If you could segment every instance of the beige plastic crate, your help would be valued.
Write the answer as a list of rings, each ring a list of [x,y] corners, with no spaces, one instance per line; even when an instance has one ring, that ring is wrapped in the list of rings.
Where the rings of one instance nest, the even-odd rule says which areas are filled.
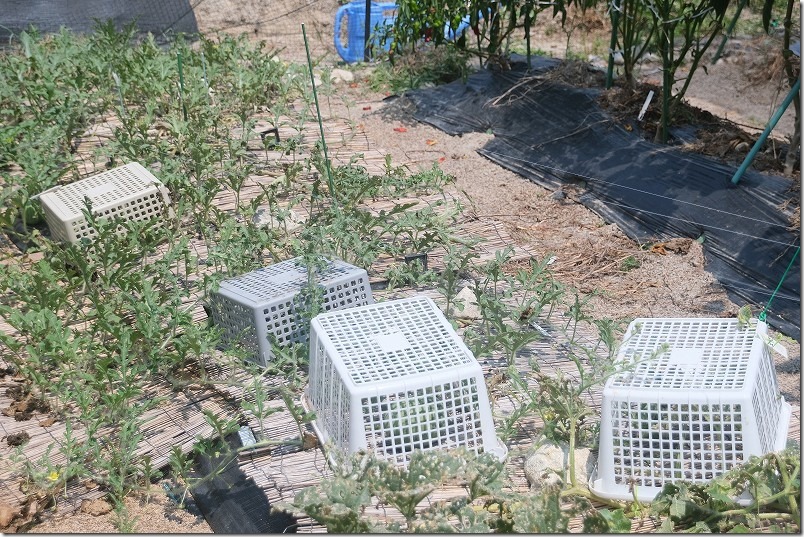
[[[62,242],[75,243],[84,238],[93,239],[97,232],[88,223],[82,212],[87,198],[91,201],[93,214],[100,217],[118,218],[136,221],[173,214],[167,189],[161,182],[139,163],[134,162],[70,184],[53,188],[42,193],[39,197],[53,240]]]

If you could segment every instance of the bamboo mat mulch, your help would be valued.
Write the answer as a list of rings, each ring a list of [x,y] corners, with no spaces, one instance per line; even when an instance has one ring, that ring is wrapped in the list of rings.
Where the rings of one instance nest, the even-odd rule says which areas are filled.
[[[202,409],[210,410],[216,415],[231,415],[233,409],[220,401],[220,393],[214,394],[207,392],[192,393],[174,392],[165,384],[153,388],[149,396],[163,397],[170,401],[148,412],[145,417],[144,436],[136,454],[150,456],[155,468],[165,466],[172,448],[177,445],[186,455],[198,438],[210,435],[213,431],[204,418]],[[24,448],[24,456],[34,463],[44,456],[49,445],[55,445],[49,457],[52,464],[57,465],[65,462],[57,449],[64,439],[65,423],[58,422],[48,427],[38,426],[45,417],[18,422],[7,416],[0,416],[0,428],[4,437],[25,431],[31,438]],[[492,221],[469,220],[460,224],[456,233],[466,238],[485,239],[478,246],[481,261],[493,258],[495,250],[510,242],[501,226]],[[68,487],[66,497],[60,503],[60,516],[65,516],[79,507],[84,499],[93,499],[104,495],[97,486],[89,489],[77,484]],[[13,505],[23,503],[25,496],[19,489],[20,477],[14,475],[14,467],[9,465],[0,475],[0,500]],[[270,432],[269,437],[276,439],[298,438],[298,428],[288,414],[289,422],[284,424],[273,417],[269,424],[264,424]],[[244,372],[238,379],[232,380],[222,389],[237,402],[243,396],[241,382],[245,384],[247,380]],[[187,298],[186,305],[192,308],[194,320],[200,323],[207,320],[202,301],[194,295]],[[199,240],[192,245],[196,255],[202,259],[208,257],[204,244]],[[386,269],[395,260],[385,259],[378,262],[379,269],[372,270],[377,275]],[[440,255],[433,255],[429,266],[438,269],[444,265]],[[11,399],[0,399],[1,408],[9,408]],[[83,438],[81,427],[75,427],[74,434],[78,440]],[[530,253],[521,248],[517,253],[519,258],[526,258]],[[3,323],[2,328],[9,334],[15,333],[11,327]],[[377,202],[376,211],[388,205],[387,201]],[[298,489],[285,486],[283,490],[295,493]],[[254,430],[259,430],[259,423],[253,423]],[[295,470],[304,466],[287,465]],[[293,499],[292,495],[282,499]]]
[[[143,436],[135,452],[137,457],[150,457],[153,469],[166,468],[172,449],[177,446],[184,454],[189,453],[198,439],[210,437],[215,430],[206,422],[203,412],[207,411],[218,417],[238,417],[239,407],[211,388],[187,387],[182,391],[174,391],[168,383],[163,381],[147,387],[139,403],[157,400],[157,405],[143,415],[140,430]],[[20,464],[11,461],[13,450],[7,443],[10,436],[25,434],[28,438],[21,451],[21,457],[41,469],[48,465],[57,468],[67,462],[66,456],[60,449],[66,442],[68,424],[62,419],[35,411],[30,419],[16,420],[14,416],[0,415],[0,428],[3,444],[0,448],[5,464],[0,467],[0,501],[12,505],[23,504],[27,495],[20,489],[24,481]],[[66,516],[78,509],[84,500],[90,500],[106,495],[92,480],[74,480],[66,487],[66,493],[58,496],[58,516]],[[7,374],[0,381],[0,408],[8,409],[14,400],[8,395],[8,389],[19,385],[18,380]],[[71,422],[71,436],[75,442],[83,442],[88,435],[80,424]],[[116,433],[109,428],[98,430],[96,437],[114,443]]]

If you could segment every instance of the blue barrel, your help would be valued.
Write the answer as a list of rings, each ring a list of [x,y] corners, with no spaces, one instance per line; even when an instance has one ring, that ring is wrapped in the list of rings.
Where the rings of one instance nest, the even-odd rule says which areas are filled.
[[[337,52],[348,64],[364,60],[366,4],[364,0],[356,0],[348,4],[341,6],[336,13],[334,23],[334,42]],[[383,3],[372,3],[370,25],[372,31],[369,44],[376,52],[380,47],[379,35],[384,27],[393,26],[396,17],[397,7],[392,1]],[[390,50],[390,39],[381,48],[385,51]],[[342,23],[345,17],[347,24]]]

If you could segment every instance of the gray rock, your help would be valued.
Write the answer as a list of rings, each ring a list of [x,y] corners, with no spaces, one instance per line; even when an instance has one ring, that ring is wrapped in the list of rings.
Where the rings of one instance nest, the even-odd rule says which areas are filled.
[[[559,201],[565,200],[567,197],[566,193],[563,190],[559,189],[554,192],[551,196],[552,199]]]

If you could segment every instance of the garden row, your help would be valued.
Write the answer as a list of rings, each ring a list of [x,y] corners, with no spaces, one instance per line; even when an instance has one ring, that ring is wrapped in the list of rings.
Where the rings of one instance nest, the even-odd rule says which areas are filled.
[[[44,38],[28,32],[20,36],[20,47],[0,56],[0,158],[3,205],[0,224],[25,255],[8,248],[0,276],[0,317],[10,328],[2,337],[5,364],[22,383],[22,391],[67,424],[67,436],[34,461],[26,457],[24,442],[7,458],[27,485],[26,493],[55,500],[73,482],[90,479],[106,491],[116,510],[120,529],[132,528],[122,498],[162,474],[148,457],[137,457],[152,409],[171,401],[150,397],[153,384],[168,384],[178,392],[227,384],[207,372],[223,366],[249,372],[237,414],[204,412],[209,433],[189,450],[177,448],[169,458],[169,469],[188,486],[199,483],[189,474],[192,456],[226,450],[224,439],[239,428],[243,413],[263,421],[276,412],[288,412],[299,428],[296,439],[257,438],[258,443],[306,445],[303,425],[315,418],[297,403],[307,379],[308,351],[304,343],[273,347],[273,359],[262,368],[242,362],[249,349],[222,343],[220,328],[204,322],[203,309],[223,280],[295,257],[314,273],[326,257],[346,260],[393,287],[433,287],[443,299],[443,310],[455,327],[466,302],[456,298],[464,286],[470,288],[482,317],[460,333],[476,358],[498,357],[496,389],[520,401],[517,407],[494,415],[504,440],[541,415],[547,437],[574,445],[595,443],[597,421],[587,395],[616,370],[613,361],[622,322],[592,319],[585,311],[586,298],[552,279],[547,262],[532,260],[515,268],[510,248],[480,257],[477,241],[458,232],[463,203],[444,193],[452,180],[436,167],[415,173],[386,161],[382,173],[370,174],[356,160],[335,167],[328,159],[321,139],[311,145],[308,132],[317,119],[306,67],[288,65],[245,39],[201,39],[193,45],[179,40],[163,49],[150,39],[135,43],[133,26],[119,32],[106,23],[85,39],[66,32]],[[641,505],[610,502],[612,510],[593,508],[589,491],[574,487],[544,495],[503,494],[505,475],[501,462],[468,455],[462,459],[433,453],[415,459],[432,485],[462,475],[467,497],[423,512],[418,506],[434,487],[413,483],[418,466],[399,470],[373,460],[350,466],[367,478],[355,481],[352,472],[322,484],[323,495],[304,491],[294,505],[332,530],[371,529],[360,514],[372,495],[403,512],[407,529],[563,530],[572,515],[583,513],[589,529],[625,529]],[[69,243],[54,241],[41,223],[39,193],[130,162],[139,162],[162,181],[172,202],[172,213],[152,220],[107,219],[82,208],[94,236]],[[522,349],[544,336],[544,325],[560,331],[567,359],[576,366],[574,375],[545,374],[534,359],[522,370]],[[791,455],[760,462],[767,474],[780,477],[756,498],[782,521],[790,518],[780,501],[792,495],[789,468],[797,463]],[[735,528],[764,521],[747,508],[705,523]],[[307,288],[306,323],[320,313],[322,296],[314,277]],[[688,500],[683,487],[658,506],[666,510]],[[590,343],[579,337],[579,327],[591,327],[600,340]],[[424,253],[438,263],[405,262],[404,255]],[[732,505],[721,494],[713,498],[721,511]],[[356,500],[344,510],[338,499],[348,497]],[[667,520],[688,524],[688,515]],[[741,475],[730,487],[744,487]]]

